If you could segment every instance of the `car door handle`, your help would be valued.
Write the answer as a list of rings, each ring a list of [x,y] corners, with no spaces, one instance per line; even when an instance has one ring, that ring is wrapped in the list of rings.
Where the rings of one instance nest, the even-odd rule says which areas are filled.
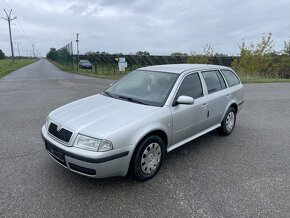
[[[202,106],[202,108],[207,108],[208,104],[206,103],[205,102]]]

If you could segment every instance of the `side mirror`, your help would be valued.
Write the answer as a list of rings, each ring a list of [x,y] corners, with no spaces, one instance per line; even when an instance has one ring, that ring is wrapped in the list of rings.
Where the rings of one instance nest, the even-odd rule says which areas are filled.
[[[194,99],[192,97],[186,96],[179,96],[177,100],[177,103],[180,104],[193,104],[194,103]]]

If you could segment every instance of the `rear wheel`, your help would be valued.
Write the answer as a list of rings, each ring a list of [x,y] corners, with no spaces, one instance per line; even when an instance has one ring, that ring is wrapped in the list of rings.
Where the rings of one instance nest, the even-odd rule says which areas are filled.
[[[133,174],[137,180],[144,181],[149,179],[156,175],[156,174],[159,170],[164,158],[165,154],[165,146],[163,141],[159,136],[155,135],[151,135],[141,142],[138,147],[137,147],[133,157],[132,158],[131,166]]]
[[[230,135],[233,130],[235,126],[236,120],[236,110],[232,107],[230,107],[225,115],[225,116],[221,124],[221,127],[218,129],[220,134],[226,136],[226,135]]]

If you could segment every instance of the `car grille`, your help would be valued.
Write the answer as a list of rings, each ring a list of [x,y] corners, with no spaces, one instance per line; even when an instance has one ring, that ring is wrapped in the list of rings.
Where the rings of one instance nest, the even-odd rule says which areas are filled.
[[[57,129],[57,125],[53,123],[51,123],[49,127],[48,132],[54,136],[62,141],[66,142],[67,143],[69,142],[72,135],[72,132],[63,128],[62,129],[58,131]]]

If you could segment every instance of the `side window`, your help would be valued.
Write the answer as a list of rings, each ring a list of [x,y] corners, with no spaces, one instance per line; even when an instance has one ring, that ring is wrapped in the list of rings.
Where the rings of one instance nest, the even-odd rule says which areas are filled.
[[[192,98],[196,99],[203,96],[203,91],[200,79],[198,73],[194,73],[185,77],[182,82],[177,93],[176,97],[175,98],[175,102],[178,98],[178,97],[182,95],[187,96],[194,97]]]
[[[221,84],[222,89],[225,89],[227,87],[225,82],[220,72],[217,72],[218,77]]]
[[[228,70],[221,70],[225,78],[226,79],[229,86],[230,87],[240,84],[239,79],[237,77],[232,71]]]
[[[225,82],[219,72],[220,71],[215,70],[213,71],[208,71],[202,72],[202,74],[206,83],[209,95],[210,94],[216,92],[225,88],[226,88],[226,86]]]

